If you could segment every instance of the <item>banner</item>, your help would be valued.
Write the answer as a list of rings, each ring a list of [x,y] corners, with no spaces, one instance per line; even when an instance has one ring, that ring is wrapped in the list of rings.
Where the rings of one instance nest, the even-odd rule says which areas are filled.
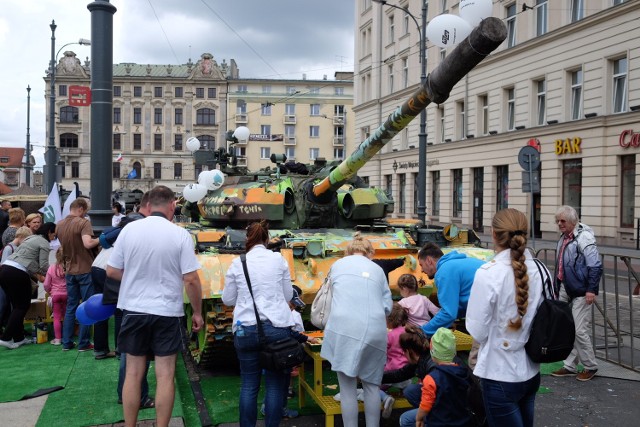
[[[133,170],[128,174],[127,179],[135,179],[137,177],[137,173],[135,169],[131,169]]]
[[[54,182],[52,189],[47,198],[43,207],[38,211],[43,214],[44,218],[44,222],[51,222],[56,223],[62,219],[60,199],[58,189],[58,184]]]

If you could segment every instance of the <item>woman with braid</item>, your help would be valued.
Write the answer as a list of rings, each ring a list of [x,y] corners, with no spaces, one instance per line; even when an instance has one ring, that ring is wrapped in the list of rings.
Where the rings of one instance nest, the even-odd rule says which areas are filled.
[[[476,273],[466,313],[466,325],[469,332],[480,345],[479,352],[474,374],[480,378],[487,419],[490,426],[528,427],[534,425],[534,406],[535,396],[540,384],[539,364],[532,362],[525,352],[524,345],[528,340],[533,319],[537,309],[542,300],[542,279],[531,255],[526,249],[528,229],[528,220],[523,213],[515,209],[505,209],[496,213],[492,221],[492,236],[496,253],[495,258],[481,267]]]

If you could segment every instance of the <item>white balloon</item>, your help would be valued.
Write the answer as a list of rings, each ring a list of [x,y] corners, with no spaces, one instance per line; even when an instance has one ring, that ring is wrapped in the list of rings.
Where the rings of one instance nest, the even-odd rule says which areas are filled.
[[[213,183],[211,187],[208,188],[211,190],[216,190],[221,187],[224,183],[225,178],[223,172],[217,169],[213,169],[215,170],[211,171],[213,174]]]
[[[187,184],[183,190],[183,194],[184,198],[190,202],[194,203],[198,201],[204,197],[207,193],[207,189],[205,186],[198,184]]]
[[[187,139],[186,144],[188,150],[192,151],[196,151],[200,149],[201,147],[200,141],[195,137],[191,137]]]
[[[198,177],[198,184],[205,186],[207,189],[211,189],[210,187],[213,183],[213,171],[211,170],[207,170],[201,172]]]
[[[461,17],[473,27],[476,27],[484,19],[492,15],[493,7],[492,0],[461,0],[459,4],[459,13]]]
[[[245,141],[249,139],[250,133],[250,129],[245,126],[240,126],[234,131],[232,136],[233,136],[240,141]]]
[[[459,43],[467,37],[472,30],[472,27],[463,19],[458,16],[449,14],[444,14],[437,16],[428,23],[426,30],[426,34],[429,41],[438,46],[444,48],[453,46]]]

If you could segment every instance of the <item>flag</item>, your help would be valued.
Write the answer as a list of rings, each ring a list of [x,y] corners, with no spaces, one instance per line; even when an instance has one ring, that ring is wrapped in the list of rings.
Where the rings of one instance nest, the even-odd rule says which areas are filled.
[[[120,152],[116,158],[115,159],[116,162],[121,162],[123,160],[123,156],[121,152]]]
[[[70,206],[73,201],[77,198],[76,189],[74,185],[74,188],[68,196],[66,200],[62,209],[62,218],[66,218],[70,213]]]
[[[43,208],[39,209],[39,212],[43,213],[44,218],[44,222],[50,222],[57,223],[61,218],[62,220],[60,199],[58,191],[58,187],[57,183],[54,183],[53,187],[46,200]]]
[[[137,177],[137,173],[135,169],[131,169],[133,170],[128,174],[127,179],[135,179]]]

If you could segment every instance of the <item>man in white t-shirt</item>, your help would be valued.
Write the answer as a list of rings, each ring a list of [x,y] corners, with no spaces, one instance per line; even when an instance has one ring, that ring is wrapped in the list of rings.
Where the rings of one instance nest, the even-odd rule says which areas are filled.
[[[184,331],[182,326],[183,308],[183,284],[193,309],[192,330],[197,332],[203,325],[201,310],[201,285],[197,271],[200,266],[195,256],[193,240],[186,230],[172,223],[175,207],[175,194],[165,186],[157,186],[149,192],[150,216],[134,222],[125,227],[119,235],[117,244],[108,261],[107,274],[111,279],[122,281],[117,307],[124,311],[118,347],[127,357],[126,376],[123,391],[123,407],[126,426],[132,427],[136,425],[140,402],[141,380],[145,372],[147,354],[155,355],[155,368],[157,381],[156,394],[156,423],[160,426],[168,425],[173,407],[175,391],[174,380],[176,356],[181,347]]]

